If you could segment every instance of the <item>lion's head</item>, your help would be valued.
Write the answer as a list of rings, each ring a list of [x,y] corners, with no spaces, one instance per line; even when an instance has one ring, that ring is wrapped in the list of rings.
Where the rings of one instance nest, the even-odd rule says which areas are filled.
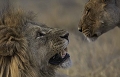
[[[115,3],[116,0],[90,0],[86,3],[84,11],[83,16],[80,21],[78,28],[80,32],[81,32],[86,36],[88,40],[92,41],[96,40],[99,36],[108,31],[112,29],[119,24],[120,18],[120,13],[119,9]]]
[[[15,11],[11,9],[4,10],[0,13],[2,14],[0,20],[0,67],[1,65],[0,72],[0,76],[5,77],[54,77],[55,74],[55,70],[59,67],[66,68],[70,66],[71,64],[70,56],[68,53],[68,51],[67,47],[69,43],[69,39],[68,38],[69,34],[67,31],[60,29],[47,27],[46,25],[39,23],[34,22],[34,20],[32,20],[33,15],[30,13],[28,14],[20,10]]]

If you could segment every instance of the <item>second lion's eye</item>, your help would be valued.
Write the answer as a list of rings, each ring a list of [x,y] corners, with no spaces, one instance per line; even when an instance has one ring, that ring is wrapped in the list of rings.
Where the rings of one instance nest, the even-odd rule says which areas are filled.
[[[87,9],[85,12],[86,16],[90,11],[90,9]]]
[[[43,32],[37,32],[36,37],[36,38],[40,38],[45,36],[45,33]]]

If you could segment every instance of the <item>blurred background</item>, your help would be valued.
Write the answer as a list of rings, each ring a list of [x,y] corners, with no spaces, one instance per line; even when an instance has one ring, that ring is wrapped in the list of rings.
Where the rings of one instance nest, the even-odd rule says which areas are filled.
[[[67,69],[60,69],[56,72],[72,77],[120,77],[120,29],[117,27],[114,29],[106,33],[101,36],[94,42],[89,43],[85,38],[82,33],[81,33],[77,30],[77,26],[82,15],[85,3],[89,0],[9,0],[17,7],[19,7],[25,10],[26,11],[33,11],[36,15],[36,17],[37,21],[38,21],[45,24],[50,27],[54,27],[63,29],[68,30],[70,34],[69,39],[70,39],[70,43],[68,47],[70,55],[71,55],[72,62],[73,64],[71,68]],[[0,8],[3,5],[2,0],[0,0]],[[4,2],[6,1],[4,0],[3,0]],[[61,77],[63,77],[62,74]]]

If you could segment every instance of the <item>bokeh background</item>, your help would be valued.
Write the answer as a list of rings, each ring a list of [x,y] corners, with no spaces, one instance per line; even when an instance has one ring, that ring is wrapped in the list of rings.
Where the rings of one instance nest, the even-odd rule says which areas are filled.
[[[63,29],[68,30],[70,34],[69,39],[70,39],[70,43],[68,47],[70,55],[71,55],[72,62],[73,64],[71,68],[67,69],[59,69],[57,72],[63,77],[63,75],[66,75],[72,77],[120,77],[120,29],[116,27],[116,28],[104,34],[97,39],[97,41],[89,43],[85,38],[82,33],[80,33],[77,29],[78,24],[80,19],[81,18],[85,3],[89,0],[10,0],[13,5],[17,7],[19,7],[25,10],[26,11],[33,11],[36,15],[36,20],[47,25],[50,27],[54,27]],[[3,5],[3,2],[5,2],[5,0],[0,0],[0,9]]]

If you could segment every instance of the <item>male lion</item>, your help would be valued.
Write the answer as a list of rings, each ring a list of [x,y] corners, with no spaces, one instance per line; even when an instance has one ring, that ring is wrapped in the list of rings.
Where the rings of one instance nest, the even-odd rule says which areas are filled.
[[[0,77],[54,77],[55,75],[55,70],[59,67],[66,68],[70,66],[71,64],[70,57],[68,53],[67,52],[67,46],[69,42],[68,39],[69,34],[67,31],[55,28],[51,28],[46,26],[46,25],[34,22],[33,18],[34,16],[31,12],[27,13],[19,9],[18,10],[12,9],[3,9],[0,13]]]
[[[85,7],[82,19],[80,20],[79,27],[78,26],[79,31],[83,33],[87,38],[90,41],[95,41],[99,36],[108,31],[116,27],[116,26],[120,27],[120,0],[89,0],[85,6]]]

